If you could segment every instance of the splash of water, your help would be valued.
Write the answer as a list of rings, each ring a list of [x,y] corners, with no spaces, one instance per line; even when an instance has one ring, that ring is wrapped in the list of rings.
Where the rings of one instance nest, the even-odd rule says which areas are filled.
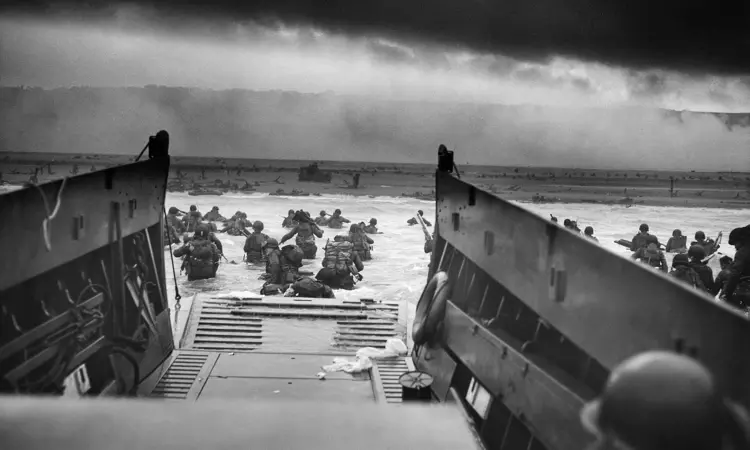
[[[435,213],[434,202],[394,197],[357,197],[344,195],[313,197],[288,197],[259,194],[246,195],[234,194],[217,197],[192,197],[182,193],[168,193],[167,205],[187,210],[192,203],[203,213],[218,205],[223,216],[231,216],[237,209],[246,212],[249,219],[262,221],[265,226],[264,232],[279,240],[288,230],[281,227],[283,217],[289,209],[304,209],[316,217],[321,209],[331,212],[337,208],[341,209],[344,217],[356,222],[377,218],[379,228],[384,234],[371,236],[374,240],[373,259],[365,263],[364,278],[352,291],[336,291],[337,298],[348,300],[367,298],[392,302],[409,302],[409,317],[413,317],[415,306],[426,282],[429,258],[423,251],[424,236],[419,226],[408,226],[405,222],[421,208],[430,219]],[[675,228],[679,228],[690,239],[698,229],[713,237],[722,229],[726,235],[732,228],[747,225],[747,210],[669,207],[665,208],[642,206],[630,208],[590,204],[540,205],[525,203],[523,207],[548,219],[551,213],[561,220],[565,218],[577,219],[580,227],[592,225],[603,247],[625,257],[631,255],[626,249],[614,243],[615,239],[630,239],[637,231],[641,222],[649,223],[652,233],[665,243]],[[185,275],[178,276],[178,286],[183,297],[180,321],[186,320],[191,295],[197,292],[259,291],[264,281],[257,279],[263,268],[248,266],[242,262],[244,238],[220,234],[226,258],[239,264],[222,264],[216,279],[187,282]],[[318,257],[314,260],[306,262],[302,269],[316,273],[320,269],[325,241],[347,231],[324,228],[324,238],[318,241]],[[166,253],[169,300],[174,303],[172,271],[168,257]],[[734,251],[725,242],[720,251],[733,256]],[[715,257],[710,263],[715,272],[719,268]],[[179,259],[175,265],[179,272]]]

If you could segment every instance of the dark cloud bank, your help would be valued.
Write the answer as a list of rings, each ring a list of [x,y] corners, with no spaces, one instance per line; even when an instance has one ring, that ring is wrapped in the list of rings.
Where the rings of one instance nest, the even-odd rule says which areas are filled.
[[[0,151],[80,152],[85,153],[126,153],[138,151],[147,136],[162,128],[171,131],[174,155],[262,158],[318,159],[431,163],[438,144],[457,145],[460,163],[567,167],[750,171],[750,114],[720,114],[680,112],[643,108],[610,109],[483,105],[450,103],[382,101],[370,98],[274,91],[229,90],[225,91],[150,86],[143,88],[70,88],[50,90],[0,87]]]
[[[213,34],[224,33],[226,21],[258,20],[272,24],[277,20],[292,25],[310,25],[331,31],[357,35],[370,35],[428,42],[474,50],[478,52],[501,54],[524,60],[541,61],[557,55],[636,69],[662,68],[697,74],[709,73],[731,75],[750,74],[750,3],[745,0],[719,0],[708,3],[672,0],[625,0],[621,1],[591,0],[435,0],[428,2],[413,0],[274,0],[252,1],[216,0],[204,2],[185,0],[132,1],[127,4],[150,8],[149,26],[160,23],[165,27],[180,27],[182,17],[197,17],[204,21],[214,20]],[[110,18],[119,14],[119,5],[101,1],[88,1],[82,8],[75,3],[32,1],[3,1],[0,11],[23,11],[35,14],[81,16]],[[396,58],[409,56],[393,54]]]

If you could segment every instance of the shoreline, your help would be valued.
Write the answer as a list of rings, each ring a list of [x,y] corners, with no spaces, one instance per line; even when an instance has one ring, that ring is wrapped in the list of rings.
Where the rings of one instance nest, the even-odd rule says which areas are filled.
[[[460,171],[463,179],[503,199],[540,204],[591,204],[630,207],[642,206],[735,209],[750,209],[750,177],[743,173],[720,173],[619,171],[534,168],[514,168],[501,173],[502,168],[486,168],[484,172]],[[252,191],[239,193],[275,193],[279,188],[288,193],[296,189],[310,194],[355,196],[413,198],[434,202],[434,170],[430,165],[401,167],[368,162],[369,169],[363,171],[363,163],[336,163],[338,167],[328,168],[322,162],[319,167],[332,175],[329,183],[298,181],[300,163],[277,159],[264,167],[247,167],[242,164],[221,166],[216,162],[224,159],[205,159],[215,163],[202,166],[180,163],[183,158],[177,157],[170,170],[169,192],[178,192],[178,187],[187,191],[198,188],[226,190],[228,186],[252,186]],[[22,185],[30,180],[35,169],[43,166],[37,182],[42,183],[74,174],[76,166],[79,174],[125,163],[131,157],[119,156],[70,154],[63,160],[57,159],[48,167],[48,154],[38,153],[15,154],[20,161],[13,160],[8,153],[0,155],[0,180],[13,185]],[[354,176],[360,173],[359,188],[353,188]]]

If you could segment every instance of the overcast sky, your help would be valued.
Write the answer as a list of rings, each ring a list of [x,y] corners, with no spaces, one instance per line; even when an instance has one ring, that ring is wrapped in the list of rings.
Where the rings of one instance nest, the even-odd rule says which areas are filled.
[[[573,105],[610,105],[633,104],[679,109],[750,112],[750,76],[701,74],[687,75],[672,70],[654,69],[639,70],[554,56],[542,61],[529,62],[498,54],[417,42],[398,42],[368,35],[350,36],[326,32],[310,27],[264,26],[249,22],[202,23],[197,21],[160,33],[142,23],[140,9],[122,7],[109,18],[84,22],[74,19],[36,19],[7,16],[0,21],[0,81],[4,85],[32,85],[46,87],[78,85],[115,86],[138,86],[156,84],[217,88],[280,89],[307,92],[333,91],[342,94],[361,94],[400,99],[448,100],[452,101]]]
[[[637,40],[616,45],[631,25],[624,18],[615,29],[589,23],[586,33],[571,32],[563,19],[590,20],[578,17],[533,16],[531,30],[553,30],[542,40],[526,31],[498,33],[491,27],[484,35],[461,23],[445,32],[444,39],[429,22],[409,23],[411,15],[398,16],[392,30],[377,20],[363,20],[358,14],[343,25],[337,13],[318,8],[306,16],[308,10],[279,10],[290,20],[256,21],[239,13],[234,19],[205,10],[207,14],[166,20],[154,11],[133,6],[116,6],[85,20],[61,6],[56,14],[44,16],[7,11],[0,14],[0,84],[7,86],[140,86],[152,84],[220,89],[288,90],[361,95],[383,99],[593,107],[645,106],[697,111],[750,112],[750,58],[731,58],[740,49],[750,49],[750,39],[727,43],[712,53],[704,47],[736,36],[715,26],[714,36],[698,46],[698,36],[676,36],[666,42],[662,34],[681,30],[651,29],[653,46]],[[742,147],[750,144],[749,127],[730,135],[722,125],[695,125],[694,130],[669,130],[656,137],[662,125],[655,115],[646,135],[660,143],[681,135],[681,143],[671,150],[673,158],[692,143],[683,137],[697,135],[702,149],[713,134],[726,147],[726,156],[739,155]],[[584,127],[596,117],[569,123],[560,118],[551,119],[550,130],[565,130],[564,140],[574,142],[578,133],[569,126]],[[629,133],[646,127],[635,120],[629,130],[614,133],[626,148]],[[608,141],[607,124],[591,124],[602,133],[595,140]],[[591,40],[609,38],[610,47]],[[306,3],[283,0],[278,5]],[[694,157],[702,151],[696,147],[690,154]],[[455,13],[470,24],[470,17]],[[518,17],[531,17],[527,10]],[[489,26],[480,19],[477,26]],[[554,146],[555,136],[546,144]],[[577,47],[580,41],[591,45]],[[435,14],[447,14],[445,8]]]

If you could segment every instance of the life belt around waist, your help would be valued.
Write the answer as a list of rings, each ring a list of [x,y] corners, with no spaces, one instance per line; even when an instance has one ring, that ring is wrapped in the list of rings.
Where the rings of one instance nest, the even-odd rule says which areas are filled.
[[[416,313],[412,330],[412,336],[413,340],[416,345],[421,345],[431,340],[438,331],[438,327],[443,320],[445,315],[445,311],[450,289],[448,276],[446,272],[440,271],[434,275],[425,288],[417,305]]]

